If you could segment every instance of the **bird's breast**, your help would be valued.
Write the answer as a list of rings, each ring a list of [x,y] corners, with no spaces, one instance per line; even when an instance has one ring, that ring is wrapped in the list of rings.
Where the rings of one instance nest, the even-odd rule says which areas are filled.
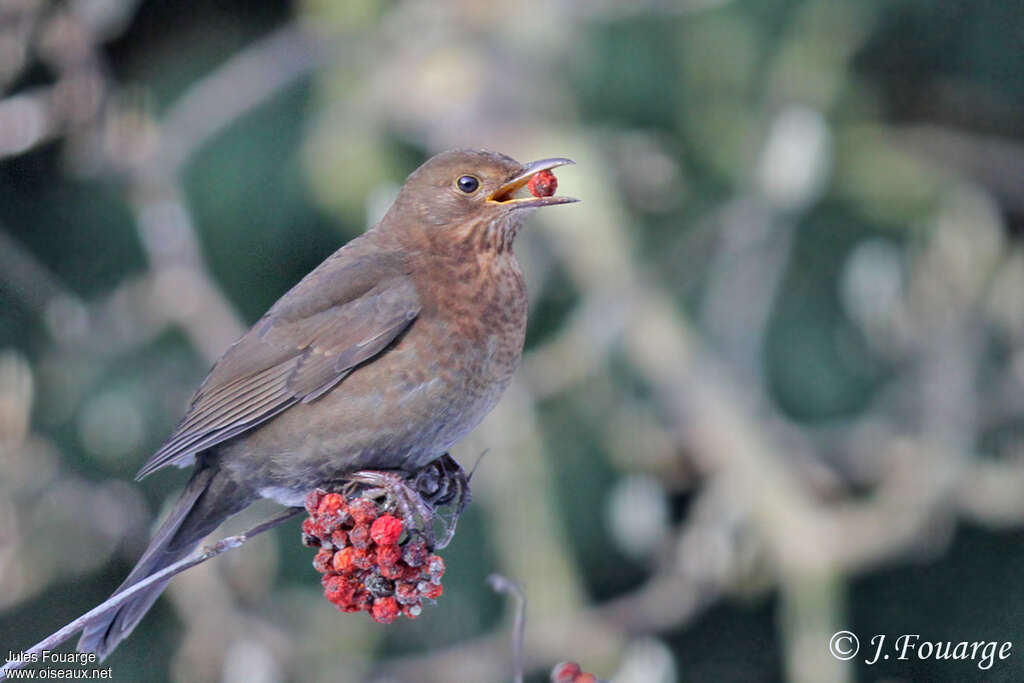
[[[486,254],[447,265],[447,272],[441,283],[433,292],[436,298],[425,310],[425,325],[436,337],[433,344],[440,352],[438,357],[446,360],[448,367],[439,369],[441,373],[459,378],[454,388],[470,397],[490,397],[491,393],[503,391],[520,361],[525,335],[527,312],[527,298],[521,270],[511,253],[497,255]],[[493,405],[493,400],[486,400],[488,411]]]

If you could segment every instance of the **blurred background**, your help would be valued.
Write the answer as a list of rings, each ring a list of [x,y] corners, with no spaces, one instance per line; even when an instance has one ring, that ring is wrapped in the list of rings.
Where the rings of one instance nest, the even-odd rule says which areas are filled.
[[[568,155],[579,165],[559,170],[562,191],[583,203],[537,213],[516,242],[532,299],[524,366],[498,408],[453,454],[467,467],[488,450],[474,478],[474,500],[446,552],[445,596],[418,619],[381,627],[362,615],[342,615],[324,599],[296,521],[178,577],[141,626],[108,660],[116,681],[510,681],[512,604],[484,584],[491,571],[521,583],[529,600],[525,650],[530,682],[545,681],[553,663],[567,658],[614,682],[1024,680],[1024,250],[1024,9],[1004,0],[597,0],[589,2],[268,1],[0,0],[0,651],[20,651],[103,600],[128,572],[186,472],[164,471],[137,484],[132,475],[169,434],[206,370],[230,342],[300,277],[382,215],[405,176],[434,151],[485,146],[524,160]],[[829,637],[844,628],[861,637],[915,633],[930,641],[1013,641],[1012,656],[986,671],[963,661],[838,661],[828,654]],[[231,522],[217,536],[240,530],[274,512],[269,504]]]

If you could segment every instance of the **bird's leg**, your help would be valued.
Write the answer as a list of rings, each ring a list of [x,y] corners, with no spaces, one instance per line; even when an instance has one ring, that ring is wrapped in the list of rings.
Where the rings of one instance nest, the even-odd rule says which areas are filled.
[[[370,498],[385,498],[385,506],[392,509],[400,515],[411,537],[419,536],[431,551],[435,548],[434,522],[435,516],[434,508],[426,502],[410,484],[403,473],[396,471],[363,470],[354,473],[348,477],[348,481],[352,484],[368,487],[361,492],[362,496]]]
[[[463,469],[449,454],[445,454],[409,476],[397,471],[365,470],[353,473],[346,479],[351,485],[367,487],[361,495],[372,498],[384,498],[401,516],[410,534],[420,536],[431,550],[446,547],[453,537],[458,518],[470,500],[469,479]],[[444,530],[439,540],[435,534],[434,522],[439,519]],[[453,511],[449,514],[438,514],[437,509],[448,505]]]

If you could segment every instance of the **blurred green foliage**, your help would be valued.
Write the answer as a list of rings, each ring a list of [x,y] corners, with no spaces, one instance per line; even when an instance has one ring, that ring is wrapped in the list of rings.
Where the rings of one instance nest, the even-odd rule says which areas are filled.
[[[302,275],[366,227],[370,198],[386,194],[440,144],[459,140],[465,111],[477,113],[464,144],[496,146],[520,158],[537,145],[524,137],[532,131],[589,151],[601,162],[599,191],[620,209],[640,270],[666,289],[678,311],[716,343],[703,303],[714,288],[712,244],[722,230],[724,206],[765,199],[757,160],[780,109],[803,106],[821,114],[829,135],[824,185],[771,219],[790,224],[791,248],[769,308],[756,370],[781,413],[801,426],[826,428],[870,411],[908,359],[881,354],[844,303],[842,283],[853,252],[868,241],[889,245],[904,263],[924,250],[937,211],[963,181],[991,194],[998,216],[1002,259],[1018,252],[1024,213],[991,178],[996,171],[920,149],[898,138],[904,128],[926,126],[1000,141],[1019,156],[1024,135],[1024,14],[1019,3],[992,0],[938,3],[927,0],[738,0],[731,2],[529,4],[529,8],[484,9],[469,3],[191,3],[140,2],[122,30],[100,44],[115,81],[157,119],[190,87],[252,41],[297,16],[321,29],[343,56],[244,115],[198,150],[183,169],[182,184],[206,267],[240,318],[250,324]],[[209,363],[174,326],[115,354],[84,354],[57,373],[52,325],[18,282],[0,277],[0,348],[15,350],[37,373],[31,428],[53,445],[58,469],[93,482],[128,478],[168,433]],[[631,556],[609,538],[606,504],[625,472],[623,449],[609,442],[609,416],[639,404],[663,427],[668,421],[640,376],[613,356],[604,372],[538,402],[539,430],[551,471],[550,502],[564,525],[564,552],[578,572],[588,605],[625,594],[657,572],[656,559]],[[75,172],[59,138],[0,161],[0,227],[81,301],[101,299],[149,267],[123,176]],[[932,638],[1014,640],[1024,600],[1019,580],[1024,534],[1018,522],[1005,529],[969,524],[922,564],[879,567],[851,582],[844,625],[860,633],[928,633]],[[364,642],[384,661],[403,653],[432,651],[501,628],[505,602],[485,588],[484,577],[502,564],[483,502],[470,508],[449,551],[445,598],[420,621],[370,637],[348,623],[323,648],[290,642],[329,681],[348,642]],[[658,633],[674,654],[680,680],[779,680],[786,677],[777,595],[752,585],[689,622]],[[144,524],[109,542],[88,570],[61,574],[0,608],[0,643],[17,651],[102,600],[128,570],[147,532]],[[165,600],[110,660],[119,680],[189,680],[171,665],[183,628]],[[293,527],[279,533],[269,604],[280,608],[279,629],[294,627],[310,604],[330,618]],[[585,293],[558,259],[536,269],[527,351],[554,339]],[[438,17],[421,28],[434,57],[486,71],[482,92],[449,94],[401,66],[434,63],[405,55],[402,31],[426,14]],[[1021,680],[1024,662],[1017,653],[986,675],[967,663],[895,662],[854,669],[857,680]],[[82,442],[87,403],[106,397],[137,410],[140,431],[131,451],[105,457]],[[664,478],[673,524],[685,519],[701,482],[672,470]],[[181,474],[163,473],[138,485],[151,513],[183,482]],[[53,74],[36,64],[7,89],[17,93],[49,82]],[[996,377],[1017,342],[984,347]],[[525,258],[551,248],[551,230],[525,237]],[[549,12],[557,27],[536,29],[537,47],[514,48]],[[31,516],[36,490],[31,499],[10,493],[22,516]],[[414,112],[387,110],[407,97]],[[569,169],[561,188],[577,195]],[[281,677],[313,670],[294,663]]]

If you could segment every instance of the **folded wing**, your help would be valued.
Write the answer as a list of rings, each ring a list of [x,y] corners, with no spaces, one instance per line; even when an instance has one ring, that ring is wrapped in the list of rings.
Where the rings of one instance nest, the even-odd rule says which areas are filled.
[[[315,280],[305,279],[244,336],[216,364],[193,399],[186,414],[166,444],[141,468],[138,479],[168,465],[190,464],[195,454],[255,427],[297,403],[313,401],[329,390],[357,367],[383,351],[413,323],[421,308],[411,281],[401,274],[371,283],[360,277],[368,271],[364,262],[347,267],[327,261],[324,266],[339,268],[338,278],[332,278],[333,291],[315,300],[311,309],[308,297],[292,297],[305,302],[300,312],[290,305],[289,296],[315,286]]]

